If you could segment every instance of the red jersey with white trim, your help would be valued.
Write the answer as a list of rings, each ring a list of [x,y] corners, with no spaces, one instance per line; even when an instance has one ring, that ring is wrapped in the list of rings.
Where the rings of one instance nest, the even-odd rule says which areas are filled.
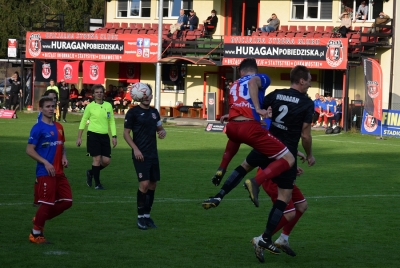
[[[262,103],[265,95],[266,90],[270,84],[271,81],[268,75],[264,74],[254,74],[250,75],[246,75],[235,81],[230,89],[229,102],[230,109],[229,112],[229,120],[235,117],[239,116],[243,116],[247,118],[253,119],[260,122],[261,118],[260,115],[256,113],[250,94],[248,84],[249,80],[255,76],[260,77],[261,81],[261,87],[258,92],[259,103],[259,107],[262,107]]]
[[[62,162],[64,141],[65,143],[64,131],[62,125],[56,122],[50,125],[45,123],[41,120],[33,126],[31,131],[29,141],[28,139],[28,144],[32,144],[35,145],[35,150],[40,156],[44,158],[50,163],[54,166],[56,174],[64,174]],[[44,164],[38,162],[36,169],[36,177],[45,176],[49,176]]]

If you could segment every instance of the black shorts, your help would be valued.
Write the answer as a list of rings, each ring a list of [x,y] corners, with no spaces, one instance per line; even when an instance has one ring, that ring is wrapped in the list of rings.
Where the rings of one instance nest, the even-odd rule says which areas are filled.
[[[297,161],[296,157],[295,157],[296,161],[294,165],[288,170],[282,173],[278,176],[272,179],[273,182],[277,184],[279,188],[284,189],[293,189],[295,180],[296,180],[297,168]],[[253,149],[246,158],[246,161],[250,166],[255,167],[260,167],[261,169],[265,169],[268,165],[274,161],[276,161],[274,159],[270,159],[265,155]],[[292,155],[296,156],[297,154],[297,149],[294,155],[291,149]]]
[[[158,158],[149,158],[142,162],[138,161],[135,159],[133,159],[134,166],[137,174],[138,180],[139,182],[148,180],[151,181],[159,181],[160,179],[160,171],[159,162]]]
[[[89,131],[87,133],[87,151],[89,155],[93,157],[101,155],[106,157],[111,158],[111,150],[110,139],[108,134],[100,134]]]

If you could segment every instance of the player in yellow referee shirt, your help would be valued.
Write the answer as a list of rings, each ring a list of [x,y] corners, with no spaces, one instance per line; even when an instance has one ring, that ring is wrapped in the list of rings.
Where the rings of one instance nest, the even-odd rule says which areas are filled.
[[[110,139],[108,134],[110,128],[112,136],[112,140],[113,148],[115,148],[117,144],[116,128],[113,109],[110,103],[103,100],[103,97],[105,89],[102,84],[95,84],[92,88],[94,99],[85,109],[79,126],[78,137],[76,142],[77,146],[80,146],[82,142],[82,134],[85,128],[87,120],[89,120],[87,135],[87,151],[93,159],[92,168],[86,171],[87,179],[87,184],[90,188],[92,185],[92,178],[95,182],[95,190],[105,190],[100,182],[100,171],[110,164],[111,156],[111,152]]]

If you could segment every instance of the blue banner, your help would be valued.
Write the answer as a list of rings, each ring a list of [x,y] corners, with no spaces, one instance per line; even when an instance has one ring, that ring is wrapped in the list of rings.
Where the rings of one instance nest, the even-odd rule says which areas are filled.
[[[383,109],[382,117],[382,121],[379,120],[369,115],[364,109],[361,131],[362,134],[367,134],[381,136],[379,135],[385,136],[400,137],[400,110],[387,110]],[[381,128],[382,125],[382,130]]]

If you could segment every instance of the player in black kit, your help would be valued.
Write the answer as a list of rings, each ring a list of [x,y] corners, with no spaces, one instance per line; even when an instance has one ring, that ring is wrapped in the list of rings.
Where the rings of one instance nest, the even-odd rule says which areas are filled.
[[[139,181],[139,188],[137,192],[137,206],[138,216],[137,225],[139,229],[145,230],[149,227],[156,228],[154,221],[149,217],[154,199],[154,195],[157,183],[160,179],[160,172],[157,147],[156,134],[158,134],[158,138],[163,139],[166,137],[166,132],[162,125],[161,119],[158,110],[149,106],[154,95],[151,94],[137,106],[132,108],[126,113],[124,127],[124,139],[132,149],[132,156],[134,165]],[[147,85],[151,91],[151,86]],[[132,130],[133,138],[130,134]]]
[[[68,111],[69,104],[70,92],[68,85],[66,84],[64,79],[63,78],[60,82],[59,86],[58,84],[59,92],[59,110],[58,121],[62,120],[61,119],[61,110],[63,113],[62,112],[63,123],[66,123],[66,115]]]
[[[306,95],[307,91],[311,84],[311,76],[308,69],[303,66],[297,66],[291,70],[291,88],[287,89],[279,89],[272,92],[264,98],[262,109],[272,108],[271,125],[269,129],[270,133],[280,140],[290,151],[293,155],[297,155],[297,149],[300,137],[302,140],[302,145],[305,151],[308,164],[310,166],[314,165],[315,159],[312,153],[312,147],[311,126],[313,111],[313,101]],[[263,262],[263,254],[260,248],[265,249],[276,254],[280,252],[276,249],[275,245],[285,251],[291,250],[287,241],[283,241],[283,244],[273,243],[271,236],[279,223],[285,210],[287,204],[292,197],[292,191],[297,172],[297,158],[296,162],[290,170],[284,172],[280,175],[272,180],[278,187],[278,196],[270,213],[267,225],[266,230],[262,236],[253,238],[257,258]],[[263,170],[269,162],[268,157],[254,150],[247,157],[245,161],[232,172],[225,182],[223,188],[216,196],[207,200],[202,204],[205,209],[218,206],[224,196],[240,183],[243,177],[253,168],[260,166]],[[255,187],[251,190],[257,191],[259,189]]]

